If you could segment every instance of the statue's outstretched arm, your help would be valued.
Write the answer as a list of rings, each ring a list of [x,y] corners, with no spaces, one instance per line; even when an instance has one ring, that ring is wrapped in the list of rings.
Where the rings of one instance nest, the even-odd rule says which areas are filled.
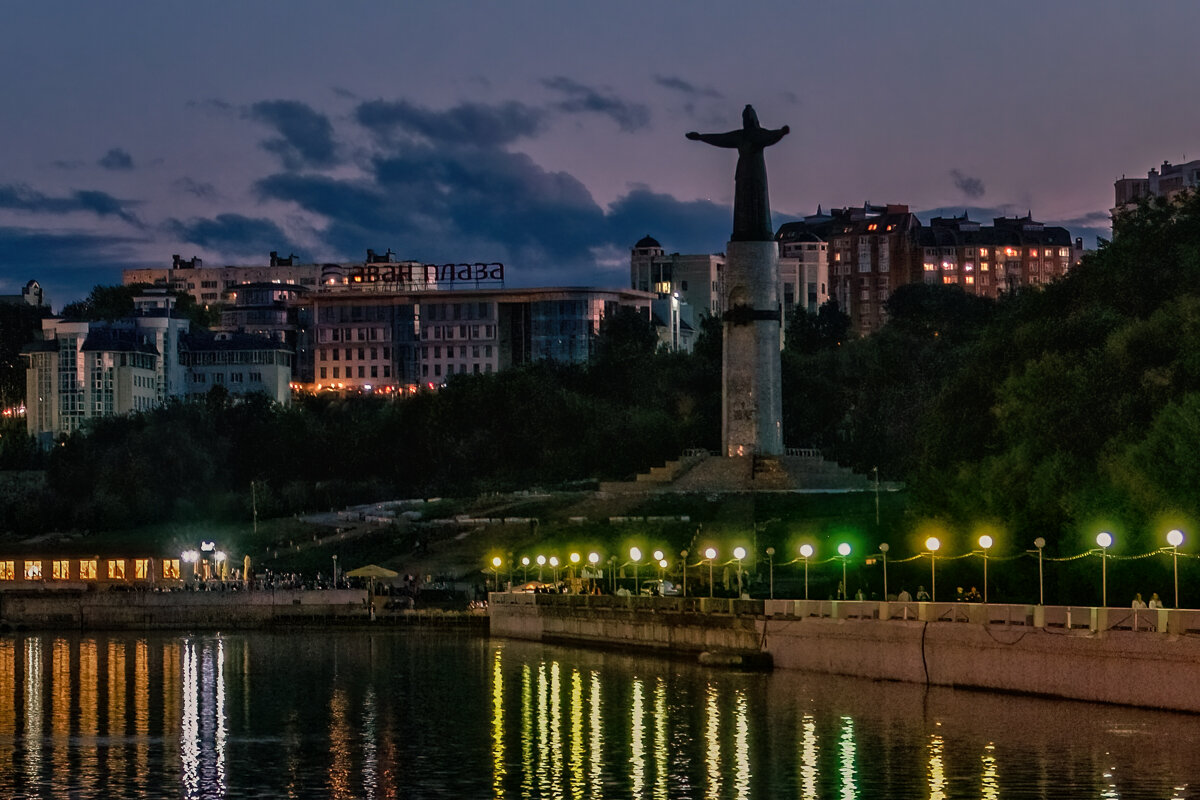
[[[741,129],[725,133],[707,134],[702,134],[695,132],[690,132],[685,135],[690,140],[698,140],[714,146],[726,148],[738,148],[742,140],[742,133]]]
[[[765,133],[763,147],[767,146],[774,145],[790,132],[790,127],[786,125],[781,128],[774,130],[766,130]]]

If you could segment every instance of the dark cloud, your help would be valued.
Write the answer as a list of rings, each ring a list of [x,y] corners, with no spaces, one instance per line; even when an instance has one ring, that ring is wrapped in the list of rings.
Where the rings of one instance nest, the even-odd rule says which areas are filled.
[[[84,165],[84,162],[80,160],[60,160],[51,161],[51,165],[59,169],[70,170],[78,169]]]
[[[351,90],[340,86],[333,86],[331,89],[335,96],[345,99],[357,101],[359,98],[357,94]]]
[[[711,87],[699,87],[677,76],[655,76],[654,81],[661,86],[682,93],[691,97],[708,98],[723,98],[722,94]]]
[[[260,144],[265,150],[279,156],[286,169],[300,169],[308,167],[325,168],[338,163],[332,125],[326,116],[302,102],[286,100],[260,101],[252,105],[248,113],[249,117],[273,128],[280,134],[280,138],[266,140]]]
[[[980,178],[966,175],[956,168],[949,171],[952,177],[955,185],[963,194],[970,198],[975,199],[982,197],[986,192],[983,182]]]
[[[134,169],[134,163],[130,154],[122,148],[111,148],[97,162],[97,164],[107,170],[120,171],[127,171]]]
[[[215,218],[195,218],[184,221],[172,218],[165,221],[163,229],[178,240],[219,252],[246,255],[252,254],[261,257],[272,250],[296,249],[282,230],[274,221],[264,218],[252,218],[237,214],[218,214]]]
[[[51,232],[14,227],[0,227],[0,276],[11,283],[23,283],[31,278],[39,281],[50,301],[57,307],[86,295],[95,285],[113,285],[122,283],[122,268],[146,265],[135,256],[137,246],[147,244],[143,239],[66,231]]]
[[[65,214],[77,212],[89,212],[102,217],[116,217],[132,225],[141,226],[140,220],[128,209],[129,203],[118,199],[104,192],[90,190],[76,191],[65,197],[50,197],[23,184],[0,185],[0,208],[32,213],[55,214]]]
[[[215,98],[207,98],[202,100],[191,100],[186,103],[187,107],[209,112],[224,113],[228,113],[234,111],[234,107],[230,102]]]
[[[399,131],[435,142],[450,144],[465,144],[483,147],[494,147],[506,144],[518,138],[534,136],[545,126],[546,111],[518,102],[512,101],[495,105],[464,103],[443,111],[435,111],[403,100],[393,101],[374,100],[360,104],[354,114],[359,124],[381,137],[389,138]]]
[[[591,112],[605,115],[613,119],[623,131],[631,132],[647,127],[649,123],[650,113],[646,106],[616,97],[563,76],[558,76],[542,80],[543,86],[566,95],[567,99],[554,104],[554,108],[569,113]]]
[[[184,177],[178,179],[172,183],[172,187],[178,191],[184,192],[192,195],[200,199],[211,201],[217,199],[218,193],[214,185],[210,183],[206,182],[197,181],[189,177]]]
[[[648,232],[665,245],[688,252],[720,252],[731,233],[732,217],[729,207],[705,200],[681,201],[668,194],[656,193],[640,185],[610,205],[607,216],[608,240],[627,249]]]

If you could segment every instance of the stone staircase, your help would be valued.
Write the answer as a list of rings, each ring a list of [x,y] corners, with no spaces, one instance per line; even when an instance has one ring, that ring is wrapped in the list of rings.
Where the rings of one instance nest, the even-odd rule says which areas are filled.
[[[698,492],[807,491],[869,491],[875,486],[869,477],[854,473],[851,469],[826,460],[816,450],[789,450],[785,456],[756,457],[748,456],[723,458],[700,451],[688,451],[682,458],[638,475],[633,482],[601,482],[600,491],[612,494],[659,492]]]

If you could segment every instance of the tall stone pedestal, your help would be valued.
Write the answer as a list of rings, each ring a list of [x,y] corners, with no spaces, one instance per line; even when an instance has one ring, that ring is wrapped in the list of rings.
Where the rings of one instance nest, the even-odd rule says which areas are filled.
[[[730,457],[759,455],[776,456],[783,455],[780,347],[781,314],[777,246],[774,241],[732,241],[727,244],[725,275],[726,307],[723,329],[723,371],[722,402],[724,455]]]

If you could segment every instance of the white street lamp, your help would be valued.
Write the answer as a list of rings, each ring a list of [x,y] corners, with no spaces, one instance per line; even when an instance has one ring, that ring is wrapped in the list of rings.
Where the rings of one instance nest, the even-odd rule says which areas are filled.
[[[773,546],[766,547],[766,554],[768,555],[769,563],[769,598],[773,600],[773,557],[775,553],[775,550]]]
[[[925,543],[927,549],[931,557],[931,602],[936,602],[936,553],[940,547],[940,540],[935,537],[929,537]]]
[[[713,587],[714,583],[713,576],[713,562],[717,555],[717,549],[710,547],[705,550],[705,556],[710,568],[710,598],[713,598]]]
[[[808,600],[808,574],[809,560],[815,551],[811,544],[803,544],[800,548],[800,553],[804,561],[804,566],[805,578],[804,582],[805,592],[805,599]]]
[[[738,596],[740,600],[742,594],[742,561],[745,557],[746,551],[743,547],[739,546],[734,549],[733,554],[738,563],[737,566]]]
[[[639,563],[643,555],[638,547],[630,547],[629,556],[634,565],[635,578],[634,585],[634,593],[635,595],[640,593],[638,578]]]
[[[843,601],[848,599],[847,571],[847,561],[851,551],[851,547],[849,543],[844,542],[839,544],[837,550],[842,559],[843,565],[842,597]]]
[[[1044,607],[1044,591],[1043,568],[1043,551],[1046,544],[1045,538],[1037,537],[1034,542],[1038,556],[1039,578],[1039,605]]]
[[[880,543],[879,548],[882,554],[883,574],[883,594],[884,602],[888,600],[887,567],[887,554],[890,548],[889,543]]]
[[[687,584],[686,575],[688,550],[684,549],[680,553],[682,568],[682,595],[685,599],[687,595]]]
[[[987,575],[988,557],[988,551],[993,545],[993,538],[986,534],[979,537],[979,545],[982,549],[983,563],[983,576],[984,584],[983,601],[986,605],[988,601],[988,579]]]
[[[1113,544],[1113,536],[1108,532],[1103,531],[1096,536],[1096,541],[1101,549],[1102,561],[1102,607],[1107,608],[1107,604],[1106,585],[1107,581],[1106,576],[1106,567],[1107,549]]]
[[[1180,608],[1179,597],[1178,566],[1178,547],[1182,544],[1184,537],[1182,531],[1174,529],[1167,533],[1166,537],[1172,552],[1174,577],[1175,609]]]

